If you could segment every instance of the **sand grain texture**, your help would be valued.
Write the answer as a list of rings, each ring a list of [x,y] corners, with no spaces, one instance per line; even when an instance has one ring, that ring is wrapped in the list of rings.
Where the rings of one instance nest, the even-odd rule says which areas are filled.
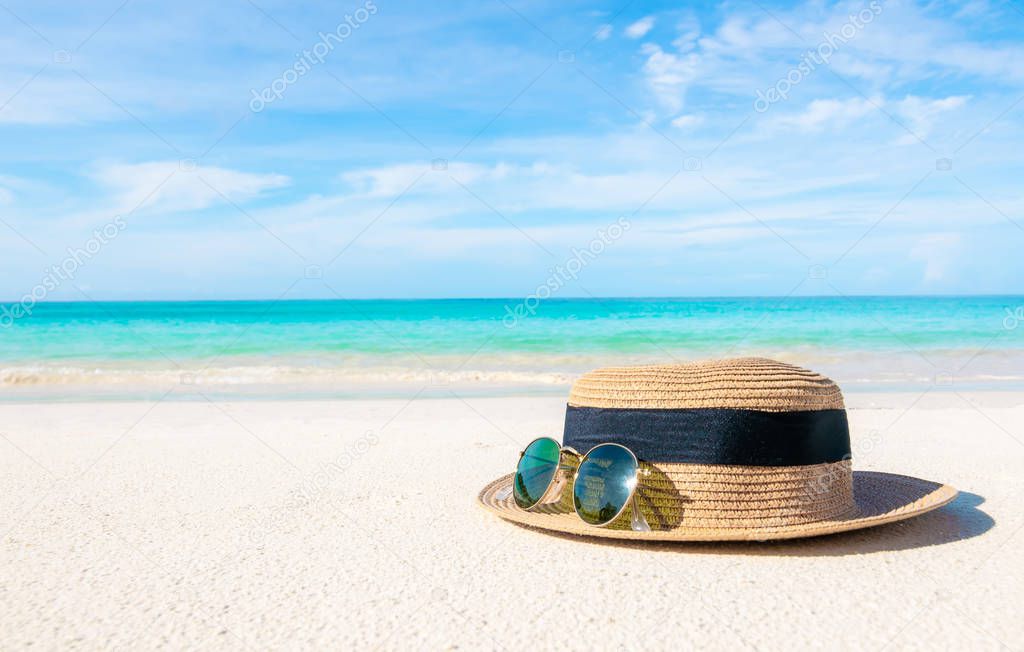
[[[1024,597],[1024,485],[1024,409],[1005,396],[932,392],[925,396],[848,397],[856,468],[909,474],[950,483],[965,492],[952,505],[914,520],[849,534],[773,544],[618,544],[550,535],[505,523],[473,505],[478,489],[513,466],[520,447],[539,434],[559,434],[565,400],[549,398],[487,398],[313,402],[193,402],[0,405],[0,645],[1,649],[253,649],[331,647],[353,649],[678,649],[693,646],[716,649],[978,649],[1017,648],[1024,635],[1018,608]]]

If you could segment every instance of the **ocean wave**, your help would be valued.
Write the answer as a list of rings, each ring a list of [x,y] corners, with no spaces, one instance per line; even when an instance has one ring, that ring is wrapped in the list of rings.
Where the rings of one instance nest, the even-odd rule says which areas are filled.
[[[445,355],[411,355],[399,357],[350,356],[345,358],[282,360],[256,356],[187,361],[176,367],[152,361],[85,361],[9,363],[0,367],[0,387],[15,390],[22,388],[62,388],[71,394],[80,389],[105,387],[113,390],[189,386],[219,389],[227,393],[253,387],[287,387],[293,393],[328,391],[337,388],[352,392],[392,386],[547,388],[566,387],[583,372],[597,367],[686,361],[703,356],[696,353],[618,356],[595,354],[525,355],[519,352],[482,354],[468,357]],[[746,355],[759,354],[815,369],[852,388],[867,386],[893,387],[956,383],[1003,385],[1024,383],[1024,354],[1020,350],[971,352],[967,351],[881,352],[826,350],[742,352]]]

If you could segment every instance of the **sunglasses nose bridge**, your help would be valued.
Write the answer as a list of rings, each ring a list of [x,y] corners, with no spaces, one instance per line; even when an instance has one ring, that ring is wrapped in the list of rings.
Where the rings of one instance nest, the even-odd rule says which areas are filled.
[[[545,492],[538,504],[546,504],[557,503],[561,501],[565,488],[573,477],[575,473],[575,467],[569,467],[565,465],[560,465],[551,483]]]

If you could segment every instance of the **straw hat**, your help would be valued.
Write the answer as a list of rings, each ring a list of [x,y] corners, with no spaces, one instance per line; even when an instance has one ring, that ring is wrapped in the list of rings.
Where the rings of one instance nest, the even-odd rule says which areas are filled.
[[[895,474],[852,470],[849,435],[842,394],[835,383],[822,375],[792,365],[758,357],[674,365],[600,369],[583,375],[573,386],[568,403],[563,444],[584,453],[598,443],[614,442],[632,449],[648,472],[640,480],[637,500],[652,531],[642,532],[631,530],[628,510],[606,528],[586,525],[574,512],[570,490],[564,490],[561,502],[523,511],[511,496],[512,473],[492,482],[477,497],[482,507],[505,519],[540,528],[574,534],[625,539],[688,541],[784,539],[829,534],[902,520],[941,507],[954,499],[958,491],[947,485]]]

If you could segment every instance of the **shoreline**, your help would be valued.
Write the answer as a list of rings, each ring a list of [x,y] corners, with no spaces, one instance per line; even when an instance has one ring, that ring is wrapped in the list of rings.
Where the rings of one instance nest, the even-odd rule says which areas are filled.
[[[284,356],[256,355],[193,359],[106,360],[76,359],[0,362],[0,403],[15,400],[66,400],[79,396],[89,400],[142,399],[171,392],[175,397],[191,393],[225,398],[269,400],[398,397],[421,391],[428,395],[443,395],[451,390],[482,396],[540,396],[566,394],[574,379],[589,369],[700,360],[715,357],[768,357],[818,371],[836,381],[847,392],[891,393],[924,391],[1024,392],[1024,349],[973,349],[908,351],[817,349],[785,351],[657,351],[652,353],[615,355],[604,353],[527,354],[520,352],[470,352],[464,355],[411,352],[403,356],[365,354]]]
[[[83,395],[79,392],[60,395],[49,392],[36,395],[0,393],[0,409],[13,407],[42,408],[49,406],[84,406],[95,405],[128,407],[141,404],[177,403],[258,404],[279,405],[287,407],[323,405],[354,405],[370,403],[437,402],[468,400],[507,401],[552,401],[564,405],[569,390],[568,386],[529,391],[521,388],[508,388],[505,392],[492,388],[410,388],[372,393],[361,391],[293,395],[221,393],[174,387],[169,391],[128,396],[116,394]],[[917,388],[903,387],[888,389],[842,387],[846,408],[851,411],[889,409],[909,409],[932,410],[975,406],[1009,408],[1024,406],[1024,392],[1010,388],[975,388],[941,385],[930,385]]]
[[[205,402],[306,403],[405,400],[412,398],[427,400],[441,400],[459,397],[495,399],[564,398],[568,396],[571,383],[546,386],[515,386],[447,383],[435,384],[411,384],[311,388],[303,386],[255,386],[225,388],[183,384],[150,387],[118,388],[93,387],[85,389],[64,386],[4,388],[0,393],[0,405],[65,404],[163,402]],[[941,396],[977,395],[1001,400],[1003,404],[1024,404],[1024,384],[966,383],[960,382],[946,383],[925,382],[918,384],[895,383],[891,385],[840,383],[849,408],[872,404],[898,405],[903,398],[926,395]]]

